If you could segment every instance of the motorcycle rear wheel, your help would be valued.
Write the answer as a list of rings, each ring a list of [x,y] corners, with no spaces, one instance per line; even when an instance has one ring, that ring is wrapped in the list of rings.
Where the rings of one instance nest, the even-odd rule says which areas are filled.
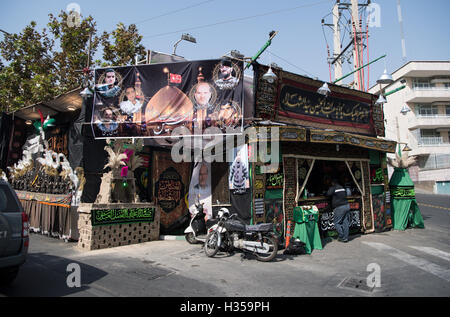
[[[218,240],[219,236],[219,233],[215,231],[213,231],[209,233],[204,244],[204,248],[205,254],[209,257],[214,257],[217,253],[219,249]]]
[[[277,241],[278,240],[273,237],[269,236],[262,236],[262,241],[258,239],[257,241],[260,242],[266,243],[268,244],[270,249],[268,253],[262,254],[264,253],[255,253],[255,255],[258,261],[264,262],[268,262],[274,259],[277,254],[278,250],[278,245]]]

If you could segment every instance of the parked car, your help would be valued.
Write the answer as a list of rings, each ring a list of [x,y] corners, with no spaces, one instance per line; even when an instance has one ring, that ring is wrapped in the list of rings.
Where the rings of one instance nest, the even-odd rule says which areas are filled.
[[[10,284],[16,277],[20,267],[26,260],[29,244],[29,226],[28,217],[23,208],[15,192],[8,183],[0,179],[0,284]]]

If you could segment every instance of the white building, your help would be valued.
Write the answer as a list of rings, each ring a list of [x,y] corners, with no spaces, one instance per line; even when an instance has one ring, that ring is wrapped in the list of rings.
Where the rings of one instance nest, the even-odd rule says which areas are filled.
[[[411,61],[401,67],[392,74],[395,83],[388,85],[376,85],[369,89],[371,93],[378,95],[382,88],[386,94],[406,84],[405,88],[386,97],[387,102],[384,106],[384,110],[386,130],[386,138],[398,142],[407,143],[412,150],[409,154],[418,156],[418,165],[410,168],[410,175],[417,188],[440,194],[450,194],[450,61]]]

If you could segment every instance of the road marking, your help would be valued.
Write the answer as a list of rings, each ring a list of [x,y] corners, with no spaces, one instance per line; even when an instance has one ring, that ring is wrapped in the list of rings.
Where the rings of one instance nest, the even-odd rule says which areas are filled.
[[[438,206],[427,204],[422,203],[418,203],[418,205],[420,205],[433,208],[446,210],[450,211],[450,208]]]
[[[443,268],[440,266],[418,257],[409,254],[391,247],[385,244],[380,243],[368,242],[363,242],[363,243],[372,247],[380,251],[385,251],[390,255],[400,260],[409,264],[417,267],[427,272],[437,276],[449,282],[450,282],[450,270]]]
[[[445,252],[434,248],[428,247],[410,246],[409,247],[420,251],[437,257],[441,258],[445,260],[450,261],[450,253]]]

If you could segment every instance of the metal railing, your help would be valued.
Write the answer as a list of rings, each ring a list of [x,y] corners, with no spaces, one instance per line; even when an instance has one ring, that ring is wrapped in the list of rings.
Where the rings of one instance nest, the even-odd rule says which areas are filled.
[[[441,146],[450,145],[450,143],[444,143],[443,138],[444,137],[422,137],[418,139],[418,145],[421,146]]]
[[[441,119],[450,119],[450,114],[417,114],[416,117],[421,119],[425,118],[426,119],[430,118],[430,119],[434,118]]]
[[[441,86],[437,87],[426,87],[412,86],[412,90],[415,91],[449,91],[450,89],[450,87]]]

